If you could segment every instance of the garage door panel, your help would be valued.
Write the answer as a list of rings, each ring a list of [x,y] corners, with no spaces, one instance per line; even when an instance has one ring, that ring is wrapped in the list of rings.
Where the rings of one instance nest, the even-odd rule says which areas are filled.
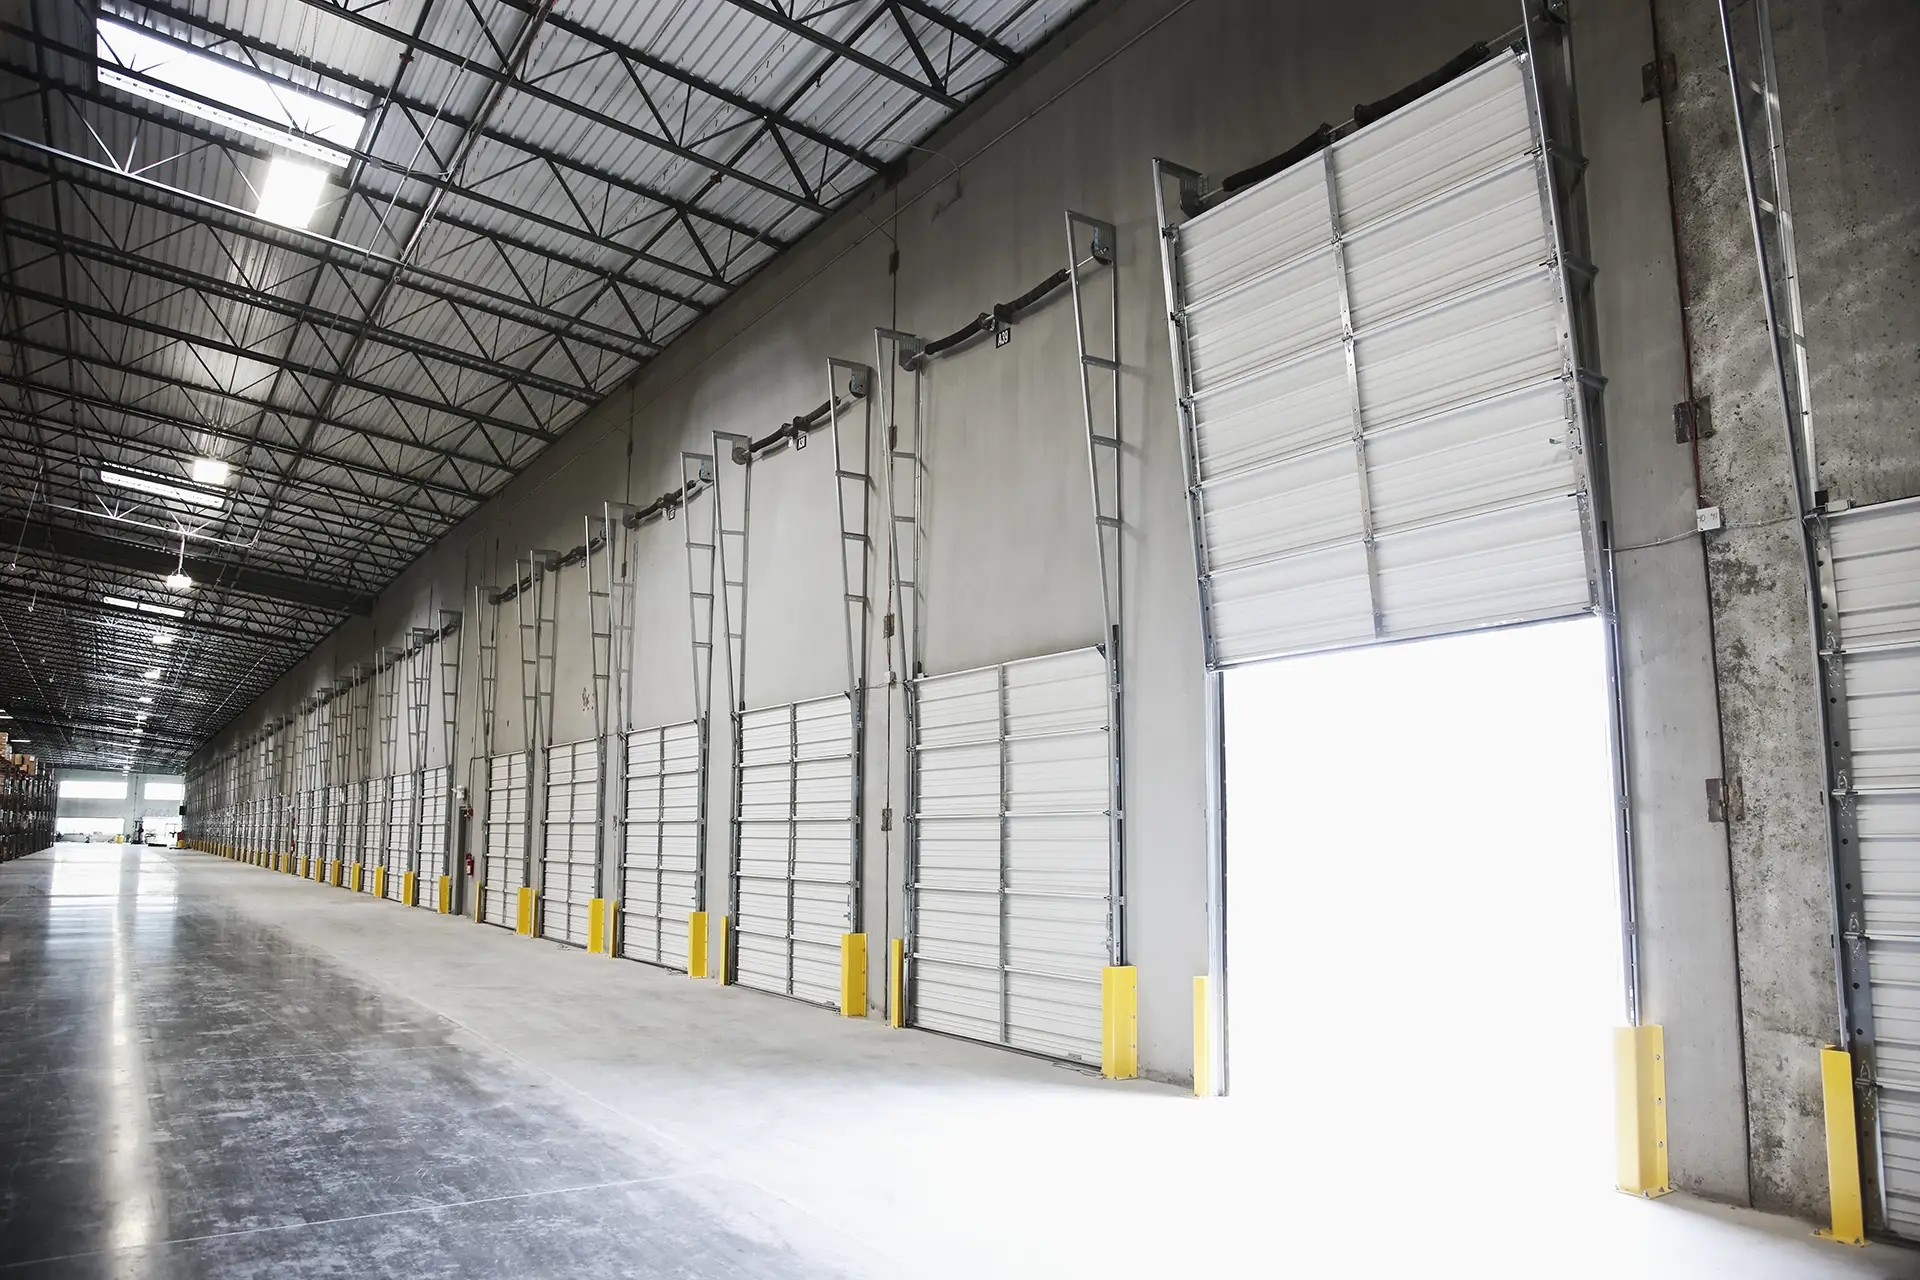
[[[1107,926],[1106,901],[1015,892],[1010,894],[1007,935],[1007,962],[1014,971],[1026,973],[1052,973],[1089,980],[1097,987],[1104,964]],[[1078,965],[1062,964],[1062,957],[1083,958]]]
[[[800,828],[793,846],[793,871],[798,878],[811,880],[831,880],[843,886],[851,884],[852,826],[850,822],[827,824],[808,824]]]
[[[991,667],[917,684],[915,713],[919,731],[919,744],[922,749],[944,748],[959,744],[997,741],[1000,705],[999,668]]]
[[[1378,540],[1376,558],[1384,635],[1396,637],[1435,634],[1497,624],[1567,616],[1585,609],[1594,592],[1588,578],[1586,533],[1579,501],[1570,497],[1480,515]]]
[[[484,834],[485,856],[482,869],[483,887],[481,907],[483,921],[509,929],[516,927],[518,912],[518,891],[523,885],[529,807],[530,756],[521,752],[490,757],[488,763],[487,819]]]
[[[1196,390],[1204,390],[1307,351],[1339,341],[1341,330],[1339,279],[1331,246],[1323,225],[1322,246],[1275,271],[1236,283],[1232,288],[1195,305],[1212,322],[1189,348],[1189,368]]]
[[[1538,146],[1530,116],[1522,67],[1512,56],[1501,56],[1378,122],[1347,136],[1335,144],[1336,189],[1343,218],[1349,227],[1362,227],[1471,181]]]
[[[851,931],[848,890],[845,884],[823,884],[797,880],[793,887],[793,933],[796,938],[831,946],[837,958],[843,935]]]
[[[1564,368],[1561,301],[1553,272],[1543,269],[1387,327],[1360,334],[1355,343],[1363,421],[1369,431],[1557,377]]]
[[[1103,897],[1108,890],[1110,869],[1103,857],[1109,835],[1106,817],[1093,815],[1015,817],[1007,822],[1008,864],[1008,888],[1023,893],[1086,894]]]
[[[775,764],[742,767],[740,781],[740,815],[743,820],[776,820],[784,822],[791,803],[792,780],[790,763],[784,760]]]
[[[1232,571],[1215,571],[1208,580],[1217,660],[1228,665],[1280,653],[1344,646],[1374,638],[1366,549],[1356,541]]]
[[[1009,975],[1007,997],[1010,1045],[1027,1051],[1092,1064],[1100,1063],[1101,1027],[1098,972],[1089,982],[1018,972]]]
[[[1000,963],[1001,947],[1000,901],[997,893],[961,893],[924,886],[917,894],[916,956],[998,968]]]
[[[589,944],[590,904],[598,895],[600,743],[594,739],[552,745],[543,754],[545,774],[540,872],[540,931],[544,937],[583,947]]]
[[[1540,196],[1537,173],[1531,164],[1510,164],[1493,175],[1456,189],[1451,195],[1347,236],[1344,241],[1350,303],[1354,325],[1364,330],[1552,259],[1552,245],[1538,214]]]
[[[1325,243],[1328,215],[1324,174],[1309,168],[1296,168],[1248,190],[1191,222],[1180,244],[1182,271],[1196,298],[1206,299],[1236,285],[1279,268]]]
[[[1219,573],[1363,536],[1359,479],[1354,447],[1349,441],[1288,459],[1285,466],[1266,467],[1206,483],[1207,504],[1203,524],[1211,564]]]
[[[802,821],[841,818],[851,813],[853,784],[849,762],[846,758],[800,761],[794,766],[795,815]]]
[[[1920,662],[1910,650],[1850,654],[1843,660],[1853,780],[1856,787],[1920,787]]]
[[[924,818],[919,822],[916,852],[918,881],[924,885],[948,888],[992,891],[997,888],[1000,878],[1000,849],[1002,825],[999,819],[989,818],[962,819]]]
[[[783,939],[765,933],[751,934],[742,929],[735,939],[735,980],[741,985],[778,994],[787,994],[787,945]]]
[[[1000,744],[996,742],[925,750],[919,752],[920,782],[918,800],[922,814],[947,816],[966,815],[996,815],[1000,809]]]
[[[977,1040],[996,1042],[1001,1039],[1001,1006],[1000,975],[995,972],[942,963],[930,959],[920,963],[915,1009],[915,1026]]]
[[[1347,376],[1344,346],[1338,342],[1307,353],[1195,398],[1194,417],[1203,428],[1198,438],[1199,477],[1211,481],[1264,467],[1352,436],[1352,395]]]
[[[1104,811],[1108,805],[1111,765],[1110,748],[1104,731],[1045,736],[1029,739],[1010,738],[1007,749],[1007,808],[1010,813],[1025,812]]]
[[[1556,378],[1516,393],[1464,406],[1397,428],[1368,434],[1366,441],[1370,493],[1375,531],[1383,535],[1452,518],[1577,492],[1582,479],[1567,433],[1566,387]]]

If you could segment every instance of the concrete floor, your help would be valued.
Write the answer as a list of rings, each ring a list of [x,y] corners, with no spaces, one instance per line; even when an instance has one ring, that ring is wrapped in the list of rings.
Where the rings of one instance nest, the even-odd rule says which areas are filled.
[[[1008,1277],[1434,1273],[1458,1262],[1478,1275],[1920,1277],[1920,1257],[1882,1245],[1859,1251],[1812,1241],[1804,1224],[1689,1200],[1631,1201],[1592,1178],[1571,1189],[1526,1169],[1498,1185],[1459,1185],[1446,1154],[1399,1151],[1375,1134],[1347,1159],[1314,1157],[1233,1099],[1199,1103],[1159,1084],[1110,1084],[1066,1068],[598,957],[195,853],[66,844],[0,870],[0,1272],[38,1276],[233,1276]]]

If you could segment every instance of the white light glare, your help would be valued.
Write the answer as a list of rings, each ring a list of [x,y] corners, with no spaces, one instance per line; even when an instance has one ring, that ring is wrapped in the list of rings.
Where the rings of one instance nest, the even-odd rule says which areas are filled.
[[[318,208],[325,185],[326,173],[322,168],[283,157],[275,157],[270,163],[257,210],[260,217],[296,229],[306,229]]]
[[[172,607],[156,605],[113,597],[103,597],[103,603],[113,607],[172,618],[181,619],[186,616],[186,610]]]
[[[194,581],[191,577],[183,572],[178,571],[168,575],[164,580],[166,587],[176,591],[184,591],[192,588]]]
[[[201,457],[193,460],[190,471],[191,478],[197,483],[219,486],[223,486],[228,483],[231,473],[230,464],[222,459]]]
[[[104,483],[178,501],[205,508],[221,508],[225,502],[224,496],[199,491],[140,476],[101,468],[99,475]]]
[[[149,669],[142,673],[142,678],[149,681],[158,680],[162,674],[162,670],[157,667]]]
[[[174,643],[175,637],[172,633],[165,631],[155,631],[152,636],[153,644],[160,647],[170,646]]]
[[[233,59],[207,54],[158,37],[140,28],[102,18],[95,24],[99,82],[222,126],[268,140],[334,167],[344,167],[350,158],[338,148],[354,146],[362,130],[364,115],[335,99],[297,89],[289,83],[259,73]],[[163,86],[172,86],[185,92],[176,93]]]

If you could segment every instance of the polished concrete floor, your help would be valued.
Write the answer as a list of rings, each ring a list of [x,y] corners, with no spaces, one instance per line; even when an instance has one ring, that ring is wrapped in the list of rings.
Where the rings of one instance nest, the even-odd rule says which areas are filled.
[[[1116,1084],[1034,1060],[699,982],[197,854],[65,844],[0,871],[0,1275],[100,1277],[1003,1277],[1237,1275],[1738,1276],[1743,1280],[1920,1276],[1914,1254],[1881,1246],[1857,1251],[1812,1241],[1805,1225],[1674,1197],[1650,1205],[1587,1186],[1452,1186],[1414,1152],[1364,1151],[1361,1172],[1295,1149],[1248,1112],[1146,1082]]]

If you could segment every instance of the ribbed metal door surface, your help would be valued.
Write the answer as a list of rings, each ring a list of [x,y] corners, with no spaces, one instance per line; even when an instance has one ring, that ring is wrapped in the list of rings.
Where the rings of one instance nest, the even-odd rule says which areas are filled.
[[[361,785],[363,798],[360,819],[361,832],[358,858],[365,868],[362,885],[365,891],[370,892],[374,889],[374,869],[387,865],[388,807],[391,778],[369,779]]]
[[[491,757],[488,762],[488,791],[481,909],[483,921],[513,930],[517,924],[518,890],[522,887],[529,806],[529,755],[522,752]]]
[[[853,882],[853,732],[850,698],[844,694],[746,712],[742,717],[735,980],[742,985],[833,1006],[839,1003],[842,936],[851,930]]]
[[[414,775],[400,773],[387,780],[389,803],[386,831],[386,848],[384,897],[397,901],[404,900],[405,876],[410,869],[409,865],[413,831],[416,825],[414,807]]]
[[[1096,1065],[1101,1059],[1101,979],[1110,958],[1110,777],[1114,767],[1105,656],[1090,648],[916,681],[918,744],[914,754],[916,851],[910,886],[910,1021],[917,1026]]]
[[[346,804],[343,826],[343,857],[351,864],[363,864],[368,843],[367,820],[367,785],[364,780],[347,784],[345,788]],[[350,869],[342,883],[351,888]]]
[[[621,917],[621,955],[682,970],[687,967],[689,915],[694,911],[701,797],[700,727],[696,721],[637,731],[627,734]]]
[[[348,843],[347,836],[347,788],[344,784],[327,787],[324,842],[324,857],[329,860],[340,860],[347,856]]]
[[[1864,946],[1872,1016],[1871,1053],[1888,1228],[1906,1237],[1920,1240],[1920,498],[1828,515],[1833,581],[1830,640],[1839,651],[1827,660],[1843,690],[1838,740],[1847,750],[1835,758],[1841,838],[1856,840],[1863,911],[1846,913],[1841,925],[1850,947]]]
[[[541,936],[585,947],[589,938],[589,904],[596,895],[597,834],[599,799],[598,742],[590,740],[553,745],[545,754],[546,770],[543,857],[541,868]]]
[[[417,808],[416,865],[418,887],[415,905],[436,909],[439,879],[448,874],[447,847],[449,828],[448,770],[445,766],[426,770],[422,775],[421,798]]]
[[[1510,52],[1178,227],[1168,267],[1193,434],[1190,458],[1212,653],[1217,664],[1582,613],[1599,601],[1582,430],[1559,252],[1527,66]]]

